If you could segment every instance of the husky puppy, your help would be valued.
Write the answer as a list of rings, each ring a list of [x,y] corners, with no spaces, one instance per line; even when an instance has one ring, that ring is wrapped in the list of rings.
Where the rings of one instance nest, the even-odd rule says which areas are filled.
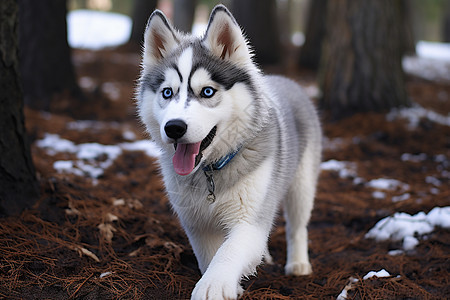
[[[178,216],[195,253],[202,276],[192,293],[192,299],[235,299],[242,294],[241,279],[256,272],[256,267],[264,260],[270,263],[271,259],[268,250],[268,239],[280,203],[284,204],[286,221],[287,259],[285,273],[291,275],[306,275],[312,272],[308,256],[307,226],[313,205],[321,155],[321,129],[315,109],[301,88],[296,83],[283,77],[263,75],[252,60],[252,52],[238,24],[226,7],[219,5],[213,9],[205,35],[200,38],[180,33],[171,26],[162,12],[157,10],[150,16],[145,33],[141,75],[136,92],[139,115],[151,137],[162,149],[160,160],[162,174],[171,205]]]

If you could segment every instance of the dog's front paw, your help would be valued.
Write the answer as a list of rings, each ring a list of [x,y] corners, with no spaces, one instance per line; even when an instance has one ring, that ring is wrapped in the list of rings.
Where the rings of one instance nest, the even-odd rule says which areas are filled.
[[[286,275],[293,275],[297,276],[304,275],[308,275],[312,274],[312,268],[310,263],[309,262],[305,263],[300,263],[296,262],[298,263],[290,263],[285,266],[285,271]]]
[[[192,293],[191,300],[204,300],[211,299],[218,300],[222,299],[227,300],[238,299],[242,295],[243,291],[242,287],[238,283],[234,282],[228,282],[221,278],[208,278],[202,277],[200,281],[196,285]]]

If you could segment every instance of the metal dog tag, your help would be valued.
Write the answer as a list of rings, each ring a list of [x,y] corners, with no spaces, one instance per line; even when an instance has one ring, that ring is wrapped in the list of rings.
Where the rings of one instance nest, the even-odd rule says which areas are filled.
[[[206,199],[210,204],[214,203],[216,199],[214,192],[215,192],[215,183],[213,177],[212,172],[208,171],[205,171],[205,173],[207,181],[207,186],[209,194],[208,195]]]

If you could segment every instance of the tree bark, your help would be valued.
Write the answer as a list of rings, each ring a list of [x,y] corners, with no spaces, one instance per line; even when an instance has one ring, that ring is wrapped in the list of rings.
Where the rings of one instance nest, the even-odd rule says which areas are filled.
[[[195,14],[195,10],[197,2],[196,0],[173,0],[173,14],[174,26],[179,30],[185,32],[191,32]]]
[[[442,30],[443,38],[443,42],[448,43],[450,43],[450,2],[447,2],[445,5],[445,12],[443,18]]]
[[[413,10],[412,4],[410,0],[400,0],[400,14],[402,29],[401,27],[402,32],[401,36],[402,38],[403,46],[402,55],[413,55],[416,53],[415,48],[416,41],[413,29],[413,17],[412,8]]]
[[[65,0],[19,0],[19,36],[20,64],[21,74],[25,103],[32,108],[49,110],[51,102],[55,94],[68,92],[73,96],[80,97],[81,93],[77,83],[74,69],[71,60],[71,51],[67,41],[67,26],[66,17],[67,9]]]
[[[148,18],[155,9],[158,1],[156,0],[134,0],[133,5],[132,19],[133,23],[132,26],[132,30],[130,38],[130,41],[139,44],[143,44],[143,37]]]
[[[0,215],[8,215],[17,214],[34,203],[38,195],[38,187],[34,168],[31,157],[30,149],[26,137],[24,122],[23,107],[23,97],[20,86],[18,55],[17,28],[18,24],[18,9],[16,0],[1,0],[0,6],[0,121]]]
[[[315,70],[319,68],[320,59],[321,55],[322,43],[325,36],[326,30],[326,23],[324,20],[326,15],[328,0],[314,0],[310,1],[310,5],[305,33],[305,44],[301,47],[300,52],[299,62],[300,66]]]
[[[256,61],[260,64],[272,64],[280,62],[281,54],[281,50],[280,43],[277,20],[277,15],[276,2],[273,0],[234,0],[232,3],[232,11],[237,21],[243,29],[256,55],[255,54]]]
[[[341,117],[361,111],[380,111],[399,106],[410,105],[405,90],[401,61],[404,48],[401,37],[401,22],[399,1],[385,0],[367,0],[361,1],[342,0],[329,2],[327,17],[327,36],[324,42],[319,78],[322,94],[320,105],[323,109],[330,110],[335,118]]]

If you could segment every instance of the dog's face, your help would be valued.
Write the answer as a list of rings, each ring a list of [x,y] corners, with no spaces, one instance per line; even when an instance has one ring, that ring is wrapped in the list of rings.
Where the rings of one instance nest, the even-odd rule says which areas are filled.
[[[152,138],[166,150],[174,152],[173,163],[175,172],[180,175],[190,174],[204,160],[213,161],[229,152],[239,141],[237,125],[248,123],[252,112],[252,85],[250,71],[255,69],[247,43],[236,21],[225,7],[221,6],[213,10],[204,38],[197,38],[183,35],[174,30],[160,11],[155,11],[150,18],[145,32],[142,71],[138,89],[138,103],[140,116]]]

